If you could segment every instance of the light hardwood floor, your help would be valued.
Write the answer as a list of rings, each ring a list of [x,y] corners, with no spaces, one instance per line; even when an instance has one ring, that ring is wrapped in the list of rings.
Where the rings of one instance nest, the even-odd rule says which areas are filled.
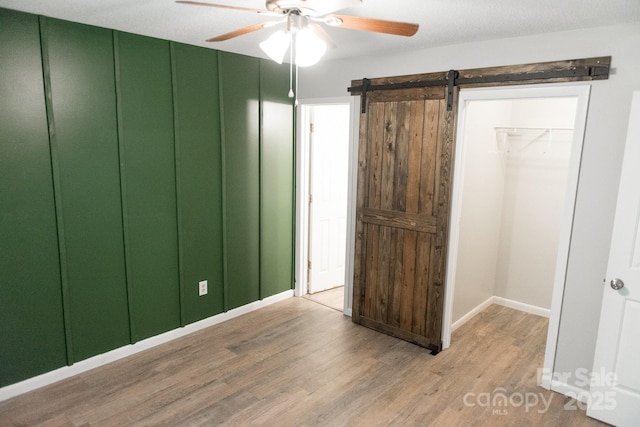
[[[582,410],[567,410],[564,406],[575,407],[569,398],[536,387],[536,369],[541,366],[547,325],[547,319],[498,306],[489,307],[455,332],[450,349],[432,357],[427,350],[354,324],[339,312],[303,298],[292,298],[108,365],[4,402],[0,403],[0,425],[88,426],[165,425],[370,426],[438,425],[443,426],[511,425],[524,426],[588,426],[601,424],[585,416]],[[528,408],[518,405],[519,397],[527,394],[552,401],[547,411],[542,402]],[[484,404],[486,396],[492,397],[501,392],[512,398],[514,404],[490,407]]]
[[[312,294],[308,294],[303,297],[305,298],[318,303],[342,312],[343,312],[344,296],[344,286],[340,286],[331,289],[316,293]]]

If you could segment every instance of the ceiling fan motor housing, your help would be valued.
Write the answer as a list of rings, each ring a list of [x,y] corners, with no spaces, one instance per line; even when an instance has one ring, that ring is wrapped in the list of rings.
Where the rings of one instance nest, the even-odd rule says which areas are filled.
[[[362,3],[362,0],[266,0],[266,8],[269,12],[286,15],[290,13],[294,10],[303,15],[315,17],[320,16],[350,7],[356,6]]]
[[[294,10],[299,12],[304,8],[305,0],[266,0],[266,8],[268,11],[284,15],[289,14]]]

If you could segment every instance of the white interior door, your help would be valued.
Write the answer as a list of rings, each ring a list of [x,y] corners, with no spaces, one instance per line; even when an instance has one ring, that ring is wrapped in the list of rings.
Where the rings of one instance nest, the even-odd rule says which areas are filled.
[[[604,294],[603,298],[593,371],[590,400],[587,415],[617,426],[640,426],[640,91],[636,91],[633,97],[622,170]]]
[[[310,215],[309,224],[310,236],[309,259],[309,294],[344,285],[346,237],[347,196],[348,186],[348,162],[350,105],[322,105],[312,107],[311,113],[310,162]]]

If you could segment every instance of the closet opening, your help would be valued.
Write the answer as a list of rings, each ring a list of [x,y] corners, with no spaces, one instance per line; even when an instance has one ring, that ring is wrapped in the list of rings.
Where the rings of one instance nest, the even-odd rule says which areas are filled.
[[[452,332],[491,304],[497,304],[549,318],[544,368],[553,369],[561,306],[567,264],[588,100],[589,86],[499,88],[461,90],[460,94],[453,188],[443,335],[443,348],[449,347]]]

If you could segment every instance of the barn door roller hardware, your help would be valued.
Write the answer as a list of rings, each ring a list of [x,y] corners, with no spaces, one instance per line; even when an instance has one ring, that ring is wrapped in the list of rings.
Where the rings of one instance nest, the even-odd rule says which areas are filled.
[[[404,89],[442,86],[447,88],[447,110],[452,111],[455,99],[455,87],[479,87],[528,84],[580,81],[603,80],[609,78],[611,57],[603,57],[551,62],[464,70],[451,70],[447,73],[434,73],[386,78],[354,80],[348,90],[353,95],[361,95],[361,113],[366,113],[367,94],[371,92]]]
[[[451,70],[448,72],[447,85],[447,111],[452,111],[453,107],[454,99],[454,88],[457,84],[456,80],[460,74],[456,70]]]

